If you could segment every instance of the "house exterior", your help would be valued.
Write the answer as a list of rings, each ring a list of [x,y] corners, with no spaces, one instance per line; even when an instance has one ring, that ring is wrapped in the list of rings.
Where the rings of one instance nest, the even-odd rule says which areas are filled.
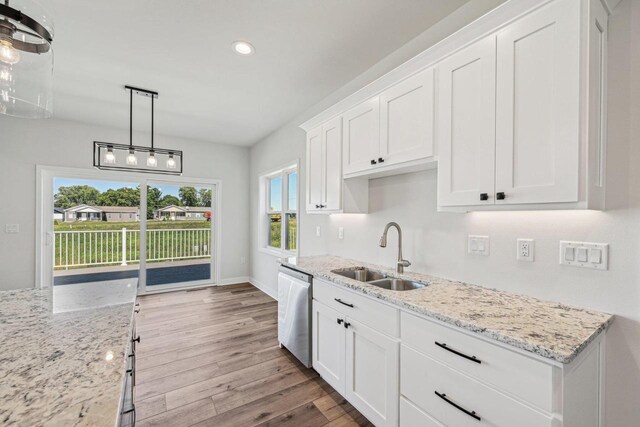
[[[53,213],[53,220],[56,221],[63,221],[64,219],[64,209],[60,208],[54,208]]]
[[[63,222],[90,221],[121,222],[128,222],[139,221],[139,208],[135,207],[103,206],[90,206],[85,204],[81,204],[64,210],[63,217]]]
[[[169,220],[173,221],[178,220],[210,220],[211,216],[211,207],[194,207],[184,206],[170,205],[165,207],[157,209],[154,213],[154,219],[159,220]]]

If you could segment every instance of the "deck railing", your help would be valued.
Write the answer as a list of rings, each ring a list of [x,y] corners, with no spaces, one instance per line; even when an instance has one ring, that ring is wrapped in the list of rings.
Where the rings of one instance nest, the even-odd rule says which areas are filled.
[[[124,228],[117,230],[63,231],[54,231],[54,269],[63,269],[107,265],[124,265],[140,262],[140,230],[129,230]],[[147,230],[147,261],[151,262],[206,258],[211,256],[211,228],[199,228],[197,229],[159,229]]]

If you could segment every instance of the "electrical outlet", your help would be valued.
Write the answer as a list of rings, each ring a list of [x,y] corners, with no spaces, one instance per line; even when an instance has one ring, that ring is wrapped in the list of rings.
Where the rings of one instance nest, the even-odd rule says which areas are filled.
[[[535,241],[532,239],[517,239],[517,261],[523,261],[532,262],[534,261],[535,245]]]
[[[322,227],[318,226],[316,228],[316,237],[320,237],[321,235],[321,228]]]
[[[338,230],[338,237],[340,240],[344,239],[344,229],[343,227],[339,227]]]
[[[5,224],[5,233],[9,233],[11,234],[15,233],[19,233],[19,224]]]
[[[489,256],[489,246],[490,242],[488,236],[468,235],[468,253],[476,255]]]

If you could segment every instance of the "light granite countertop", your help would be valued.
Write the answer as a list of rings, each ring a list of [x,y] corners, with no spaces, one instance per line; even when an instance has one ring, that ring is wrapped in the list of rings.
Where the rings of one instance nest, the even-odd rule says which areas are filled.
[[[332,256],[313,256],[281,259],[281,264],[329,281],[420,314],[445,322],[512,346],[565,364],[570,362],[614,320],[612,315],[488,288],[444,279],[413,272],[398,274],[392,269],[348,259]],[[390,276],[403,278],[427,284],[424,288],[401,292],[383,289],[335,274],[332,270],[346,269],[361,266],[386,273]]]
[[[124,382],[127,348],[130,338],[134,297],[127,303],[98,308],[53,314],[51,290],[26,289],[0,292],[0,425],[8,426],[115,426],[119,416],[119,408]]]

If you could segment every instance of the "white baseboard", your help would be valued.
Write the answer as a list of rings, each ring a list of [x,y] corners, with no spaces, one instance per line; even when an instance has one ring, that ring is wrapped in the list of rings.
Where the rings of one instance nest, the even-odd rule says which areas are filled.
[[[275,300],[277,300],[277,291],[275,291],[261,282],[254,278],[250,278],[249,282],[257,288]]]
[[[237,277],[222,279],[217,283],[215,284],[220,285],[226,285],[242,283],[247,283],[251,282],[251,278],[248,276],[239,276],[241,277]]]

